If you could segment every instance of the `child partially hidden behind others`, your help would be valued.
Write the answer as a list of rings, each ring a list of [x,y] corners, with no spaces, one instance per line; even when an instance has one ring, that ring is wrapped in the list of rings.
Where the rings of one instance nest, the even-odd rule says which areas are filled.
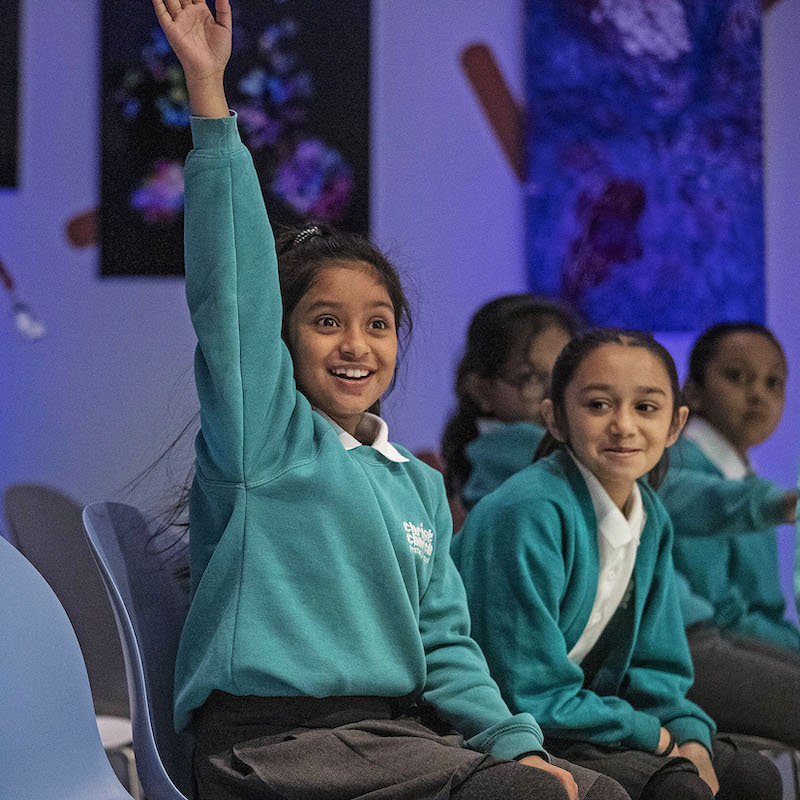
[[[776,524],[794,522],[797,492],[784,490],[757,476],[750,465],[749,450],[772,436],[783,413],[787,366],[782,346],[766,327],[752,323],[723,323],[706,330],[693,347],[685,393],[692,415],[671,456],[671,467],[659,492],[675,526],[674,556],[676,568],[684,577],[681,601],[696,678],[688,696],[712,715],[722,730],[765,736],[800,748],[800,630],[785,618],[785,603],[779,581]]]

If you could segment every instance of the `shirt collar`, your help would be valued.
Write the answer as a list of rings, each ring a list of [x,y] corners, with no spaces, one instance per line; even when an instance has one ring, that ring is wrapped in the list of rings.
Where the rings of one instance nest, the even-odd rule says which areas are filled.
[[[504,427],[505,423],[500,420],[493,418],[487,418],[481,417],[476,420],[476,425],[480,435],[485,435],[491,433]]]
[[[569,451],[572,458],[584,478],[591,497],[597,521],[598,531],[614,549],[633,543],[638,545],[646,520],[646,516],[638,483],[634,482],[631,508],[627,518],[613,501],[594,474],[589,470]]]
[[[380,416],[367,412],[363,412],[361,425],[363,425],[368,434],[372,439],[370,446],[390,461],[398,463],[408,462],[410,460],[403,456],[388,440],[388,425]],[[363,446],[361,442],[345,430],[326,414],[314,406],[315,411],[327,421],[334,429],[343,447],[348,451]]]
[[[741,456],[724,436],[702,418],[692,416],[686,426],[684,432],[684,436],[695,443],[709,460],[720,470],[727,479],[738,480],[745,478],[751,472],[748,462]]]

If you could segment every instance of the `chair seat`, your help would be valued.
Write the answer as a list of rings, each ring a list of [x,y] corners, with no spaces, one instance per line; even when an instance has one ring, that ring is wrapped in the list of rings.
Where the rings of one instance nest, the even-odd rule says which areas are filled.
[[[133,737],[133,733],[131,720],[126,718],[106,715],[97,715],[96,720],[102,743],[105,749],[109,749],[118,748],[131,745]]]

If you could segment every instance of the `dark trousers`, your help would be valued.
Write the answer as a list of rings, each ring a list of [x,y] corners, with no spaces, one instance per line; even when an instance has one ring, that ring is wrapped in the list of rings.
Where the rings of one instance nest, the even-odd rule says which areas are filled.
[[[564,740],[546,739],[550,751],[572,762],[610,776],[620,783],[635,800],[714,800],[709,786],[700,778],[693,763],[683,758],[669,758],[640,751],[623,750]],[[782,784],[779,772],[772,762],[757,752],[741,749],[733,742],[724,738],[716,738],[713,743],[713,755],[712,762],[720,787],[716,800],[781,800]]]
[[[196,743],[194,767],[198,800],[373,800],[566,800],[567,794],[560,781],[548,773],[513,761],[502,760],[464,748],[463,739],[422,708],[392,699],[368,697],[324,698],[275,698],[237,697],[215,691],[192,720]],[[614,781],[593,771],[559,762],[557,766],[570,767],[582,800],[628,800],[628,796]]]
[[[687,634],[695,671],[695,681],[687,696],[713,717],[720,731],[765,737],[800,749],[800,652],[775,646],[760,640],[726,635],[714,626],[702,624],[688,628]]]

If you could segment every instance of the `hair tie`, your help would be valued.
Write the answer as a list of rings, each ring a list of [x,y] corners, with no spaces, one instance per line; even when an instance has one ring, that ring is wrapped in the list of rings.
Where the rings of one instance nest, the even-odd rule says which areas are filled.
[[[322,236],[322,231],[318,225],[312,225],[300,231],[294,239],[292,245],[296,246],[308,239],[314,236]]]

